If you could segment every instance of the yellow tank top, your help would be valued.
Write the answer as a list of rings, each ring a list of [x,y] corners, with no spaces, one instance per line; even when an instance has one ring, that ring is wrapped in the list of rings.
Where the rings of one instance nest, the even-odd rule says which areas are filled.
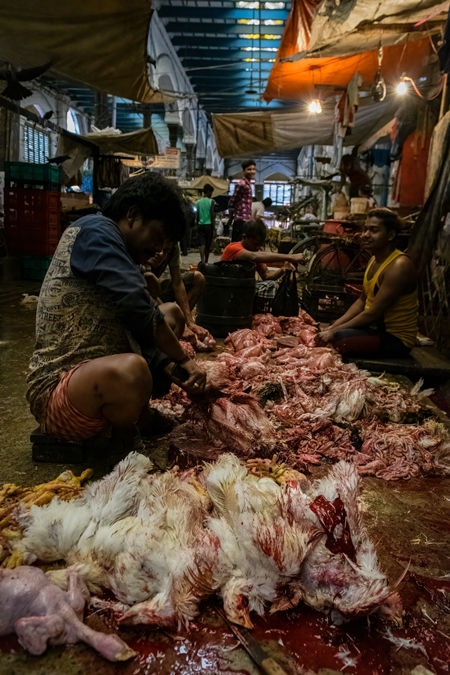
[[[416,341],[418,326],[418,294],[417,289],[408,295],[400,296],[397,300],[386,312],[384,316],[384,326],[386,331],[399,338],[408,348],[412,348]],[[381,265],[371,280],[368,279],[368,274],[376,258],[372,257],[366,269],[364,277],[364,291],[366,296],[365,309],[369,310],[375,300],[375,291],[379,286],[378,281],[380,276],[390,263],[400,256],[405,254],[396,248]]]

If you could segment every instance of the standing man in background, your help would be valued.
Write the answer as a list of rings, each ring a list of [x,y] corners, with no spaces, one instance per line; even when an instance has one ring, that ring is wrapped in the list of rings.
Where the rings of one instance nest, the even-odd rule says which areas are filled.
[[[198,234],[200,258],[202,263],[208,263],[209,256],[214,230],[215,213],[214,212],[214,203],[212,196],[214,190],[213,186],[207,183],[203,188],[203,197],[196,202],[197,212],[197,218]]]
[[[232,242],[237,242],[241,240],[242,236],[242,229],[245,222],[251,220],[252,216],[252,188],[251,181],[254,177],[256,172],[256,166],[255,161],[250,159],[242,162],[242,167],[244,174],[243,178],[237,183],[234,193],[229,202],[229,218],[227,228],[232,224]]]

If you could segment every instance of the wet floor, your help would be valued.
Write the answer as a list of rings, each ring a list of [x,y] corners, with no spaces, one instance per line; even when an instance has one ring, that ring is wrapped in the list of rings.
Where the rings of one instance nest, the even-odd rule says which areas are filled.
[[[363,479],[362,511],[382,564],[393,582],[409,569],[399,588],[406,611],[403,628],[395,633],[397,642],[395,646],[386,639],[386,626],[375,620],[358,622],[341,628],[334,628],[324,616],[304,608],[256,622],[255,636],[289,673],[354,673],[358,675],[394,673],[408,674],[419,664],[436,673],[449,673],[450,658],[450,481],[443,479],[415,479],[408,482],[387,483],[374,479]],[[219,618],[207,606],[198,621],[187,634],[176,636],[160,631],[121,631],[121,635],[138,653],[138,659],[126,664],[110,664],[84,645],[51,648],[43,657],[31,657],[20,648],[15,637],[0,640],[0,675],[54,675],[58,674],[81,675],[87,673],[131,675],[162,673],[189,675],[196,673],[246,673],[253,675],[259,672]],[[88,466],[94,468],[96,478],[108,471],[112,459],[93,452],[85,464],[75,466],[34,463],[31,458],[30,432],[36,427],[25,400],[27,366],[34,340],[35,306],[19,304],[20,292],[30,292],[22,286],[16,296],[0,306],[0,481],[31,485],[53,478],[67,467],[79,473]],[[94,627],[108,627],[108,617],[92,615],[88,622]]]

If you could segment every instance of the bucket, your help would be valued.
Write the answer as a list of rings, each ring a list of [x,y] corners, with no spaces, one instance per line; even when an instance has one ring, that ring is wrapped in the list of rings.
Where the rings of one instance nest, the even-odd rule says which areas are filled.
[[[341,221],[336,219],[327,219],[324,224],[323,231],[324,233],[331,234],[342,234],[343,230]]]
[[[216,338],[224,338],[231,332],[243,328],[250,328],[253,320],[252,311],[256,285],[255,274],[255,265],[251,261],[244,260],[240,261],[222,261],[212,264],[201,263],[197,266],[205,278],[205,286],[204,291],[197,305],[197,312],[196,323],[205,328]]]

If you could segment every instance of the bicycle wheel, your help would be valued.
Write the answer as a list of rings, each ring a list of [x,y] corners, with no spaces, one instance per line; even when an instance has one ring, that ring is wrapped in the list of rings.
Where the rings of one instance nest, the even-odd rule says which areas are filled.
[[[337,290],[343,290],[346,283],[362,283],[366,267],[370,258],[369,254],[358,246],[351,243],[345,243],[337,240],[319,249],[310,263],[307,279],[307,287],[321,285],[329,287],[336,287]]]
[[[321,247],[331,244],[334,238],[333,236],[320,233],[316,235],[307,237],[296,243],[290,251],[290,254],[295,254],[302,253],[305,258],[305,265],[308,265],[311,260]]]

